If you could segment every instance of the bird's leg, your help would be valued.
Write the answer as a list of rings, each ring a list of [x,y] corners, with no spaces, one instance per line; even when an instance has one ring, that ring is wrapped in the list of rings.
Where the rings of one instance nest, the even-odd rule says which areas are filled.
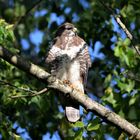
[[[73,84],[68,80],[63,80],[63,83],[69,86],[73,89],[76,89],[77,91],[82,93],[83,95],[83,93],[78,87]]]
[[[63,80],[63,83],[71,87],[72,84],[71,84],[69,80]]]

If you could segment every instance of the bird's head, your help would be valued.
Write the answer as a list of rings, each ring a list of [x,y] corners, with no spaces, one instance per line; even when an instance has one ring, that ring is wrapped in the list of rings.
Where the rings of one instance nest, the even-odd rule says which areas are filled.
[[[64,35],[68,35],[72,36],[77,34],[77,28],[72,24],[67,22],[63,24],[57,29],[56,35],[60,35],[63,34]]]

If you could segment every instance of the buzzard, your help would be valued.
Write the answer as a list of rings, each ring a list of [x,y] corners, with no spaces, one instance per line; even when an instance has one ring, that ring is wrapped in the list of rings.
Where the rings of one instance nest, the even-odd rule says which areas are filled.
[[[75,88],[81,91],[84,95],[84,87],[86,83],[88,70],[91,65],[91,62],[89,54],[88,47],[85,41],[77,35],[77,29],[73,24],[69,23],[64,23],[64,24],[60,26],[56,32],[55,37],[52,43],[46,59],[45,62],[50,65],[51,70],[51,74],[53,74],[57,78],[61,80],[69,83]],[[80,118],[80,114],[79,107],[78,103],[76,103],[69,98],[68,99],[64,98],[66,99],[65,108],[65,114],[69,122],[75,122],[79,120]]]

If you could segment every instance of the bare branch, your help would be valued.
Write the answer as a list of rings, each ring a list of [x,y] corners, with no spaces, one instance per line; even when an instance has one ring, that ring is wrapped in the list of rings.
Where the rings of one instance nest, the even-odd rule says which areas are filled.
[[[118,127],[128,134],[134,138],[132,139],[136,139],[140,140],[140,129],[130,123],[126,120],[122,118],[118,115],[111,111],[95,101],[94,101],[86,95],[71,87],[66,84],[58,79],[57,79],[36,65],[33,64],[14,54],[9,51],[5,48],[1,46],[0,47],[0,57],[10,63],[17,67],[33,76],[43,82],[51,88],[61,91],[61,93],[66,95],[69,94],[72,99],[78,102],[87,110],[95,113],[105,120],[113,124],[117,127]]]

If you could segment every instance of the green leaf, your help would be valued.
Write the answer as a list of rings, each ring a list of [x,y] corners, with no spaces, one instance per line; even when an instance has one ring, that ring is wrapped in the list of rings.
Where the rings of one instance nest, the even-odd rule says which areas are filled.
[[[130,39],[126,38],[123,43],[125,46],[129,46],[131,42]]]
[[[40,96],[36,96],[34,97],[27,103],[32,104],[36,104],[40,109],[41,107],[41,102],[40,101],[41,97]]]
[[[126,83],[121,82],[120,80],[116,79],[117,83],[118,83],[118,87],[123,91],[127,91],[129,93],[132,91],[135,85],[135,82],[131,80],[127,80],[129,81]]]
[[[117,101],[114,99],[114,95],[111,87],[108,87],[105,91],[105,96],[102,97],[102,100],[107,102],[108,103],[112,104],[114,108],[117,104]]]
[[[89,123],[87,127],[88,132],[89,131],[98,130],[100,128],[100,124],[98,124],[94,125],[93,123]]]
[[[83,135],[82,137],[83,133],[83,129],[78,130],[75,134],[74,139],[75,140],[83,140]]]
[[[114,50],[114,55],[118,57],[120,56],[121,53],[122,55],[122,49],[120,49],[117,45]]]
[[[95,118],[94,120],[90,122],[87,126],[87,131],[99,130],[98,129],[100,128],[100,124],[99,120],[100,122],[99,118]]]
[[[15,38],[13,30],[13,25],[11,25],[5,22],[5,20],[1,19],[0,20],[0,44],[4,44],[2,45],[6,44],[7,45],[9,43],[14,41],[15,39]]]
[[[123,53],[123,56],[124,60],[129,67],[130,65],[129,59],[127,55]]]
[[[84,123],[80,121],[77,121],[74,125],[73,123],[73,127],[77,127],[82,128],[84,127]]]
[[[118,112],[119,115],[124,118],[125,116],[125,114],[122,109]]]
[[[112,77],[111,73],[110,75],[109,73],[105,79],[104,84],[105,88],[107,85],[108,87],[111,81]]]
[[[14,140],[23,140],[23,138],[21,136],[11,132],[9,132],[9,133]]]
[[[129,102],[129,106],[133,105],[136,101],[137,97],[136,99],[136,95],[135,97],[132,97]]]
[[[129,118],[132,120],[137,120],[137,112],[135,107],[133,106],[132,106],[129,111],[128,115],[128,119]]]
[[[123,17],[126,18],[127,17],[126,12],[126,6],[124,6],[120,12]]]

